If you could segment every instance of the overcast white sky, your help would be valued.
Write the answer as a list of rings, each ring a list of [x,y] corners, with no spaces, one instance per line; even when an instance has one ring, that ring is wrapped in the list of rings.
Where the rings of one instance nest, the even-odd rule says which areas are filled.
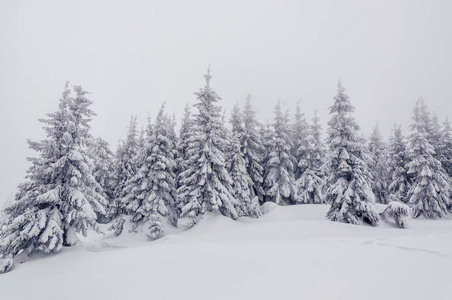
[[[279,98],[286,109],[293,108],[298,100],[309,119],[316,108],[324,124],[328,121],[328,109],[336,92],[337,80],[341,79],[356,109],[356,118],[367,137],[378,121],[384,135],[388,136],[395,121],[402,124],[406,133],[415,100],[422,95],[430,109],[437,112],[441,120],[452,111],[452,1],[261,1],[58,1],[10,1],[0,1],[0,202],[11,197],[29,165],[25,157],[35,154],[27,148],[26,139],[39,140],[45,137],[38,119],[56,110],[66,79],[92,92],[93,108],[98,115],[92,123],[92,133],[107,140],[115,151],[118,140],[125,136],[130,115],[137,114],[140,122],[145,123],[148,111],[153,117],[163,101],[167,100],[167,110],[181,117],[184,104],[195,101],[194,92],[204,85],[203,74],[211,63],[213,77],[211,85],[223,99],[223,105],[229,112],[234,103],[241,102],[250,92],[260,120],[272,119],[274,106]]]

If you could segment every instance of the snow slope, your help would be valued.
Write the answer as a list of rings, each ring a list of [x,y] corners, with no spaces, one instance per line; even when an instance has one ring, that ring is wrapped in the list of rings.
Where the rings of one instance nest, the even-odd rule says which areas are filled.
[[[94,235],[84,240],[82,245],[66,249],[55,255],[36,255],[23,264],[16,262],[16,268],[11,272],[0,276],[0,299],[161,299],[452,299],[452,220],[409,220],[409,229],[400,229],[384,223],[377,227],[351,225],[328,221],[325,217],[328,207],[324,205],[306,205],[279,207],[273,204],[265,204],[266,214],[259,219],[240,218],[237,222],[216,214],[207,215],[193,230],[167,229],[172,232],[152,243],[144,235],[124,234],[118,238],[102,237]]]

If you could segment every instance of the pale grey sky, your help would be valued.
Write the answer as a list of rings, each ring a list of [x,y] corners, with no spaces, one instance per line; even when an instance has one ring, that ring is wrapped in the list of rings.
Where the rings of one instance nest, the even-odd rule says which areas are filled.
[[[452,20],[452,1],[261,1],[58,1],[0,1],[0,202],[11,197],[29,165],[25,157],[35,154],[27,148],[26,139],[39,140],[45,136],[38,119],[56,110],[66,79],[92,92],[93,108],[98,115],[92,123],[92,133],[107,140],[115,151],[118,140],[125,136],[130,115],[137,114],[141,123],[145,123],[148,111],[153,117],[163,101],[167,100],[167,110],[181,117],[184,103],[196,101],[193,93],[204,85],[203,75],[208,65],[212,66],[212,86],[223,99],[223,105],[229,112],[234,103],[242,101],[250,92],[260,120],[272,119],[275,104],[279,98],[286,109],[291,109],[299,99],[308,119],[316,109],[324,124],[328,121],[328,109],[336,92],[337,80],[341,79],[356,109],[356,118],[367,137],[378,121],[384,136],[389,134],[394,122],[402,123],[406,134],[414,102],[422,95],[430,109],[437,112],[441,120],[452,111]]]

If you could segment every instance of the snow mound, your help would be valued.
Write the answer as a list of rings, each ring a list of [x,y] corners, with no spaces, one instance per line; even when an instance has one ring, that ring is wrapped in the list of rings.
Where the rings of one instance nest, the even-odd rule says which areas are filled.
[[[391,201],[388,205],[384,211],[380,214],[383,220],[387,221],[390,219],[394,220],[394,221],[398,227],[403,228],[407,228],[407,223],[406,218],[412,215],[412,211],[410,207],[408,205],[395,201]]]
[[[266,202],[260,207],[262,214],[267,214],[272,211],[278,208],[280,206],[275,203],[271,202]]]
[[[6,273],[10,271],[14,268],[14,263],[12,259],[8,258],[4,259],[0,259],[0,274]]]

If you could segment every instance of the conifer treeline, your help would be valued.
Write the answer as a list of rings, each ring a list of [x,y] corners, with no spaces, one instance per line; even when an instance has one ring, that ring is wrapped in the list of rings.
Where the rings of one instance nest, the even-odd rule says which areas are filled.
[[[132,117],[126,139],[121,141],[114,155],[104,140],[90,136],[89,123],[95,114],[89,108],[91,103],[82,87],[74,86],[75,97],[67,83],[58,110],[41,120],[46,126],[47,139],[40,142],[29,142],[30,148],[38,152],[38,157],[29,159],[32,165],[23,184],[19,185],[14,201],[5,209],[5,217],[0,226],[0,249],[3,257],[13,257],[24,251],[56,252],[77,242],[76,231],[85,235],[89,229],[99,230],[98,223],[108,223],[117,236],[122,232],[124,224],[130,223],[133,231],[143,231],[153,240],[163,235],[165,224],[194,226],[207,211],[218,211],[234,220],[241,216],[258,217],[262,214],[258,206],[269,201],[282,205],[313,203],[326,203],[331,205],[327,218],[336,221],[357,224],[363,221],[375,226],[381,218],[374,206],[375,201],[385,203],[392,201],[408,204],[416,217],[423,215],[427,218],[444,217],[451,208],[449,196],[452,172],[452,135],[449,120],[440,126],[436,116],[431,116],[422,99],[417,102],[413,112],[413,121],[408,139],[404,137],[400,126],[395,126],[388,144],[384,141],[376,126],[368,141],[359,133],[359,127],[353,117],[354,108],[340,83],[332,106],[325,141],[317,114],[309,123],[298,104],[293,119],[276,104],[273,124],[262,125],[256,120],[250,97],[246,98],[243,111],[236,105],[229,120],[233,130],[226,129],[219,97],[210,86],[211,75],[209,70],[205,76],[206,84],[196,94],[197,100],[193,110],[186,106],[179,133],[175,132],[176,119],[166,114],[162,106],[154,122],[149,119],[145,129],[138,133],[136,117]],[[404,207],[394,204],[393,207],[406,211]]]

